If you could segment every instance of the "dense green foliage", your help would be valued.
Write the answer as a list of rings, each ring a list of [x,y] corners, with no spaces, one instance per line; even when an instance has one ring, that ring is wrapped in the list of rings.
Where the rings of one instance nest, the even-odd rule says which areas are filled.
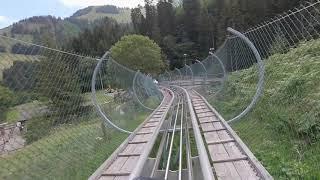
[[[0,123],[4,121],[6,114],[6,110],[7,112],[8,108],[12,106],[13,103],[14,105],[15,99],[12,91],[5,87],[0,84]]]
[[[53,126],[53,120],[49,117],[36,117],[38,118],[29,119],[26,128],[27,128],[27,132],[25,133],[25,137],[27,144],[31,144],[31,143],[36,141],[46,136],[50,133],[50,130]]]
[[[52,47],[60,47],[64,45],[66,41],[72,40],[71,46],[64,47],[77,52],[99,57],[124,35],[132,32],[132,27],[136,30],[134,33],[148,36],[159,44],[167,58],[170,62],[171,68],[183,66],[183,54],[188,54],[188,59],[202,58],[208,55],[209,48],[213,46],[216,48],[225,40],[226,28],[230,26],[240,30],[244,30],[275,14],[291,8],[298,4],[301,0],[282,0],[278,1],[250,0],[243,1],[237,0],[233,1],[215,0],[183,0],[179,3],[168,0],[161,0],[155,4],[153,0],[145,0],[145,7],[138,7],[131,10],[131,13],[132,25],[118,24],[119,23],[130,23],[131,21],[118,20],[127,15],[126,19],[130,19],[130,9],[121,8],[117,8],[113,6],[92,6],[78,11],[72,16],[63,20],[50,16],[37,16],[23,20],[6,29],[0,30],[1,34]],[[105,17],[109,17],[117,20],[117,23],[106,20],[100,20]],[[72,39],[81,31],[83,32],[76,39]]]
[[[37,67],[37,63],[33,62],[15,61],[11,67],[10,68],[3,71],[3,83],[12,90],[15,91],[29,91],[33,89],[35,87],[36,83],[36,79],[34,78],[36,74]]]
[[[89,54],[93,56],[101,56],[115,44],[119,39],[129,31],[129,27],[124,25],[120,25],[114,20],[110,18],[104,18],[104,19],[100,21],[99,25],[95,26],[91,29],[87,29],[80,33],[77,37],[73,38],[69,44],[69,49],[71,49],[76,52],[80,53]]]
[[[36,75],[38,80],[37,87],[36,91],[43,97],[47,97],[46,98],[51,101],[49,105],[51,110],[57,117],[55,120],[56,123],[64,123],[68,122],[68,116],[75,115],[79,115],[84,114],[84,110],[82,106],[84,101],[84,99],[81,93],[81,88],[78,74],[75,67],[77,67],[80,61],[69,58],[70,55],[62,54],[62,58],[56,59],[54,55],[49,54],[39,62],[39,70]]]
[[[211,47],[218,48],[225,38],[227,27],[232,27],[242,31],[274,15],[297,5],[299,0],[264,1],[250,0],[243,1],[243,0],[228,1],[222,0],[183,0],[179,6],[175,7],[171,0],[160,0],[155,6],[153,0],[146,0],[145,4],[146,15],[144,16],[142,12],[142,7],[134,8],[131,13],[133,26],[136,33],[148,36],[159,44],[170,61],[171,68],[183,66],[183,54],[188,54],[188,59],[203,58],[207,56],[208,52]]]
[[[241,121],[233,126],[244,140],[276,179],[315,179],[320,176],[317,164],[320,159],[319,155],[320,145],[320,96],[319,92],[320,84],[320,66],[319,62],[320,54],[320,40],[301,43],[297,48],[289,50],[286,54],[275,54],[266,60],[266,81],[265,92],[259,103],[255,106],[254,110]],[[224,93],[213,100],[212,103],[226,119],[234,117],[239,111],[249,104],[256,86],[256,67],[232,74],[230,77]]]
[[[161,50],[159,46],[154,42],[147,37],[139,35],[128,35],[130,36],[125,36],[111,48],[111,54],[114,60],[127,67],[134,70],[139,70],[145,73],[157,74],[161,72],[162,68],[164,68],[164,64],[161,58]]]
[[[40,48],[36,46],[29,45],[25,45],[20,43],[18,43],[14,44],[11,48],[11,52],[12,54],[16,54],[33,55],[38,55],[40,50]]]

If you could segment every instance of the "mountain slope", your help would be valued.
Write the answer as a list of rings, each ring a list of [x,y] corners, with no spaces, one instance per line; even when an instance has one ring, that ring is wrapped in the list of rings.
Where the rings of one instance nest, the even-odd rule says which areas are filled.
[[[90,22],[101,19],[101,18],[108,17],[115,19],[118,23],[129,23],[131,22],[131,18],[130,13],[131,13],[131,9],[127,8],[118,8],[115,6],[105,5],[107,6],[91,6],[80,10],[73,14],[70,18],[76,19],[87,20]]]
[[[45,42],[47,42],[49,38],[54,44],[59,46],[69,38],[79,33],[81,29],[78,25],[72,22],[51,16],[36,16],[26,19],[22,20],[4,29],[0,30],[0,34],[28,42],[33,43],[44,45],[49,45]]]
[[[119,8],[115,6],[105,5],[107,6],[91,6],[77,11],[70,17],[64,19],[58,18],[51,16],[36,16],[22,20],[10,26],[0,30],[0,34],[6,36],[32,43],[39,44],[47,46],[56,46],[60,47],[64,45],[66,41],[73,37],[78,35],[78,33],[85,29],[93,27],[93,24],[99,23],[102,18],[109,17],[115,19],[119,23],[131,23],[131,9],[127,8]],[[6,48],[7,53],[11,50],[12,44],[8,44]],[[47,42],[53,42],[50,44]]]

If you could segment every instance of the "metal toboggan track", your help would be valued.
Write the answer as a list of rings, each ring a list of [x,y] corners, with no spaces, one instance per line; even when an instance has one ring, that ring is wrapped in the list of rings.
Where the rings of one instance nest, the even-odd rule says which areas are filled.
[[[189,91],[178,86],[171,86],[171,90],[162,87],[164,98],[160,106],[148,117],[146,121],[135,130],[127,139],[89,179],[92,180],[132,180],[144,174],[149,174],[148,176],[158,179],[179,180],[183,179],[194,180],[202,179],[207,180],[219,179],[224,180],[253,180],[262,179],[266,180],[273,179],[267,171],[261,164],[224,119],[219,114],[201,95],[194,91]],[[168,163],[164,171],[159,168],[159,159],[163,152],[158,150],[157,158],[153,160],[149,156],[157,138],[161,132],[165,131],[160,147],[167,143],[170,144],[168,159]],[[195,158],[190,156],[188,144],[190,144],[187,138],[187,169],[182,169],[182,156],[183,138],[190,136],[190,129],[192,129],[198,154]],[[169,171],[174,134],[175,131],[179,131],[180,137],[180,156],[179,167],[177,171]],[[165,121],[171,107],[175,112],[174,123],[169,120],[169,124],[174,124],[172,130],[170,126],[163,129]],[[187,124],[176,129],[177,116],[177,113],[186,114],[181,116],[181,124]],[[172,133],[171,140],[165,138],[169,128]],[[190,116],[190,119],[185,119]]]

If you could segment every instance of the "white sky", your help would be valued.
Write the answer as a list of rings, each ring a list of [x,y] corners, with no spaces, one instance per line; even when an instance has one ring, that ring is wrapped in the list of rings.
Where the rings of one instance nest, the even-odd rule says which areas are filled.
[[[5,16],[0,16],[0,22],[7,22],[9,19]]]
[[[120,7],[128,7],[132,8],[138,6],[139,4],[143,5],[144,4],[144,0],[58,0],[66,6],[71,7],[84,7],[98,5],[114,5]]]

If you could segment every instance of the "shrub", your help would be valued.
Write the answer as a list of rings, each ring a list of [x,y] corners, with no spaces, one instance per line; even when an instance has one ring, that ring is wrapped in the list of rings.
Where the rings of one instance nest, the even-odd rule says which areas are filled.
[[[160,73],[162,68],[164,68],[164,63],[161,58],[161,48],[153,41],[147,37],[139,35],[128,35],[130,36],[125,36],[111,48],[111,54],[114,60],[127,67],[134,70],[139,70],[145,73],[156,74]]]
[[[79,77],[76,71],[76,67],[78,66],[78,61],[74,60],[70,60],[67,55],[63,55],[60,59],[55,59],[55,55],[48,55],[42,59],[39,64],[39,72],[37,72],[38,81],[36,90],[39,95],[46,98],[50,100],[50,104],[48,104],[50,111],[55,114],[57,123],[66,123],[71,118],[65,118],[81,114],[83,109],[84,99],[83,95],[81,93],[81,84],[79,80]]]
[[[31,45],[30,46],[25,44],[17,43],[13,45],[11,49],[11,53],[16,54],[33,55],[38,55],[40,52],[40,47]]]
[[[11,108],[11,106],[16,103],[16,99],[13,92],[11,91],[7,88],[0,85],[0,123],[6,116],[6,112],[10,106]]]
[[[42,138],[43,137],[48,135],[53,124],[53,120],[51,118],[47,117],[39,117],[28,120],[28,121],[26,125],[27,130],[25,135],[26,141],[29,144]]]
[[[27,62],[17,61],[12,64],[14,65],[9,68],[9,69],[4,70],[3,75],[3,80],[4,84],[12,90],[15,91],[27,91],[31,90],[35,87],[36,81],[35,73],[38,67],[36,63],[32,62]]]

